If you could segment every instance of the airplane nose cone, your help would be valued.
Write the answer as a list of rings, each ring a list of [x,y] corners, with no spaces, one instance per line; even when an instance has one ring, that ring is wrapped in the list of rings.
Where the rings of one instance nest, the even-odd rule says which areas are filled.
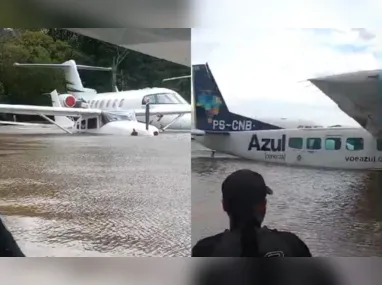
[[[159,135],[159,131],[158,128],[155,127],[150,125],[149,128],[149,130],[148,130],[150,134],[154,136],[158,136]]]

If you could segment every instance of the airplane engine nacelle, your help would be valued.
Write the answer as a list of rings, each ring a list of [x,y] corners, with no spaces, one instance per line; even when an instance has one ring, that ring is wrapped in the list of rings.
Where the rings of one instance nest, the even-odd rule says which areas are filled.
[[[69,94],[62,94],[64,95],[59,95],[59,99],[62,106],[67,107],[74,108],[72,107],[77,107],[78,103],[82,103],[80,102],[78,102],[74,96]]]

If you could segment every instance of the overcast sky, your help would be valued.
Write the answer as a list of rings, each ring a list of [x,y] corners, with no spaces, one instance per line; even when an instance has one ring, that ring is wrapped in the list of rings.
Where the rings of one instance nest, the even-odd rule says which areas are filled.
[[[378,0],[291,0],[287,1],[281,0],[264,1],[254,0],[238,0],[234,1],[228,0],[194,0],[193,4],[196,23],[200,26],[221,27],[237,26],[258,27],[299,27],[316,28],[321,27],[325,28],[330,27],[359,27],[380,28],[380,17],[382,9],[382,2]]]
[[[374,5],[366,5],[368,1],[363,1],[361,7],[358,1],[282,1],[280,5],[273,5],[273,10],[256,1],[238,1],[247,3],[244,9],[239,10],[243,5],[229,5],[228,1],[223,0],[213,6],[210,1],[205,1],[201,15],[201,24],[210,28],[195,28],[192,32],[192,64],[208,62],[231,110],[253,116],[279,116],[312,119],[321,124],[328,125],[334,124],[357,125],[354,121],[341,111],[332,101],[310,84],[302,81],[312,77],[366,69],[378,69],[381,65],[378,59],[382,49],[382,42],[379,30],[374,28],[364,29],[337,28],[305,29],[292,28],[288,29],[272,28],[272,22],[282,22],[291,27],[306,21],[308,26],[325,26],[321,19],[325,19],[326,26],[340,27],[345,26],[358,26],[351,24],[365,22],[375,26],[378,24],[376,11],[382,11],[382,4],[371,1]],[[362,18],[358,13],[361,8],[369,13]],[[341,13],[346,8],[347,14]],[[268,13],[273,15],[266,19]],[[267,23],[267,28],[261,23]]]
[[[277,116],[312,119],[321,124],[328,125],[334,124],[355,125],[357,124],[340,110],[331,100],[309,83],[303,80],[319,76],[366,69],[377,69],[380,65],[378,58],[378,37],[372,31],[358,30],[303,29],[225,29],[212,28],[208,29],[193,29],[192,38],[192,64],[208,62],[231,110],[254,116]]]

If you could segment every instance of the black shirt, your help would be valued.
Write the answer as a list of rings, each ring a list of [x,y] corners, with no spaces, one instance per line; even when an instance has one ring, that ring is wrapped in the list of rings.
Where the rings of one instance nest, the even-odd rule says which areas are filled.
[[[308,261],[303,258],[293,258],[286,261],[279,259],[268,262],[255,258],[212,258],[205,262],[198,262],[192,275],[193,280],[192,284],[199,285],[230,285],[234,284],[243,285],[334,285],[347,284],[346,280],[343,279],[336,266],[326,259],[313,259]]]
[[[312,257],[310,251],[305,243],[292,232],[279,231],[265,227],[260,228],[262,229],[258,229],[257,239],[260,256],[265,257]],[[224,235],[230,231],[226,231],[200,240],[192,249],[192,257],[209,257],[214,256],[215,249],[221,242]],[[233,256],[224,255],[228,258]]]

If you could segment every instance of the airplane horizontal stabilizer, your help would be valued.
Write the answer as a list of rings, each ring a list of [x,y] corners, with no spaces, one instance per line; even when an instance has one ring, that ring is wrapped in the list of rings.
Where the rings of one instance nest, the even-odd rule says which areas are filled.
[[[50,63],[50,64],[22,63],[14,63],[14,66],[19,67],[33,67],[52,68],[58,68],[63,69],[74,67],[80,70],[104,71],[110,71],[113,69],[110,67],[103,67],[93,66],[81,65],[77,65],[74,60],[70,60],[63,63],[59,64]]]
[[[214,131],[205,131],[206,134],[217,135],[230,135],[230,132]]]

